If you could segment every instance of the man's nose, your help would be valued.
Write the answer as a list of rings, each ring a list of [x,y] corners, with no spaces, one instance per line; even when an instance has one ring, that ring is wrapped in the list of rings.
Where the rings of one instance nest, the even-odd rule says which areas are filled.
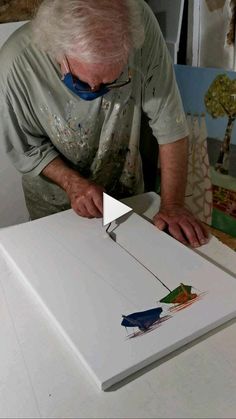
[[[95,92],[99,90],[100,90],[101,84],[95,84],[97,85],[92,85],[91,88],[92,91]]]

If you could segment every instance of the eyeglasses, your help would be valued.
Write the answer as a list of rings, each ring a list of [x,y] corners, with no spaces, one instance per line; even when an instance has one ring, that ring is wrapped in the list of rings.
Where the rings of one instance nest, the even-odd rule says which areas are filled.
[[[71,70],[67,57],[65,57],[66,63],[68,67],[68,69],[72,76],[73,80],[74,87],[75,87],[78,93],[96,93],[96,90],[92,89],[90,85],[86,82],[82,82],[78,77],[74,76]],[[108,91],[112,89],[120,88],[130,83],[132,79],[132,73],[130,69],[128,67],[128,79],[124,81],[120,81],[118,82],[115,80],[114,82],[100,85],[99,91],[103,89],[107,89]]]

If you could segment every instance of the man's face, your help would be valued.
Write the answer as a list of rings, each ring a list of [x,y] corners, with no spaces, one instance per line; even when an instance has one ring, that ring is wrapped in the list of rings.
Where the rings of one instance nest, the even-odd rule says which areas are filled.
[[[99,90],[101,85],[111,83],[118,79],[124,69],[124,64],[99,64],[83,63],[74,58],[66,57],[69,64],[70,69],[73,75],[89,85],[93,91]],[[61,67],[64,75],[69,70],[66,67],[66,63],[62,62]]]

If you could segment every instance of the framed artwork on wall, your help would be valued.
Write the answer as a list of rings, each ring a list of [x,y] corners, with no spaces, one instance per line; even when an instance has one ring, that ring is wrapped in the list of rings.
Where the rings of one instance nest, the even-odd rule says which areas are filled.
[[[181,95],[189,126],[190,139],[188,184],[186,194],[186,199],[189,203],[193,212],[209,225],[230,235],[236,237],[236,140],[235,136],[236,100],[236,72],[220,69],[182,66],[176,65],[175,70]]]

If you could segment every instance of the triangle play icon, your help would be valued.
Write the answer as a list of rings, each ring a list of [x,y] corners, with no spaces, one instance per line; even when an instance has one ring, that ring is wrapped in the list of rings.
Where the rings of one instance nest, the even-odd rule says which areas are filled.
[[[132,208],[124,204],[105,193],[103,193],[103,224],[104,226],[114,221],[124,215],[132,211]]]

